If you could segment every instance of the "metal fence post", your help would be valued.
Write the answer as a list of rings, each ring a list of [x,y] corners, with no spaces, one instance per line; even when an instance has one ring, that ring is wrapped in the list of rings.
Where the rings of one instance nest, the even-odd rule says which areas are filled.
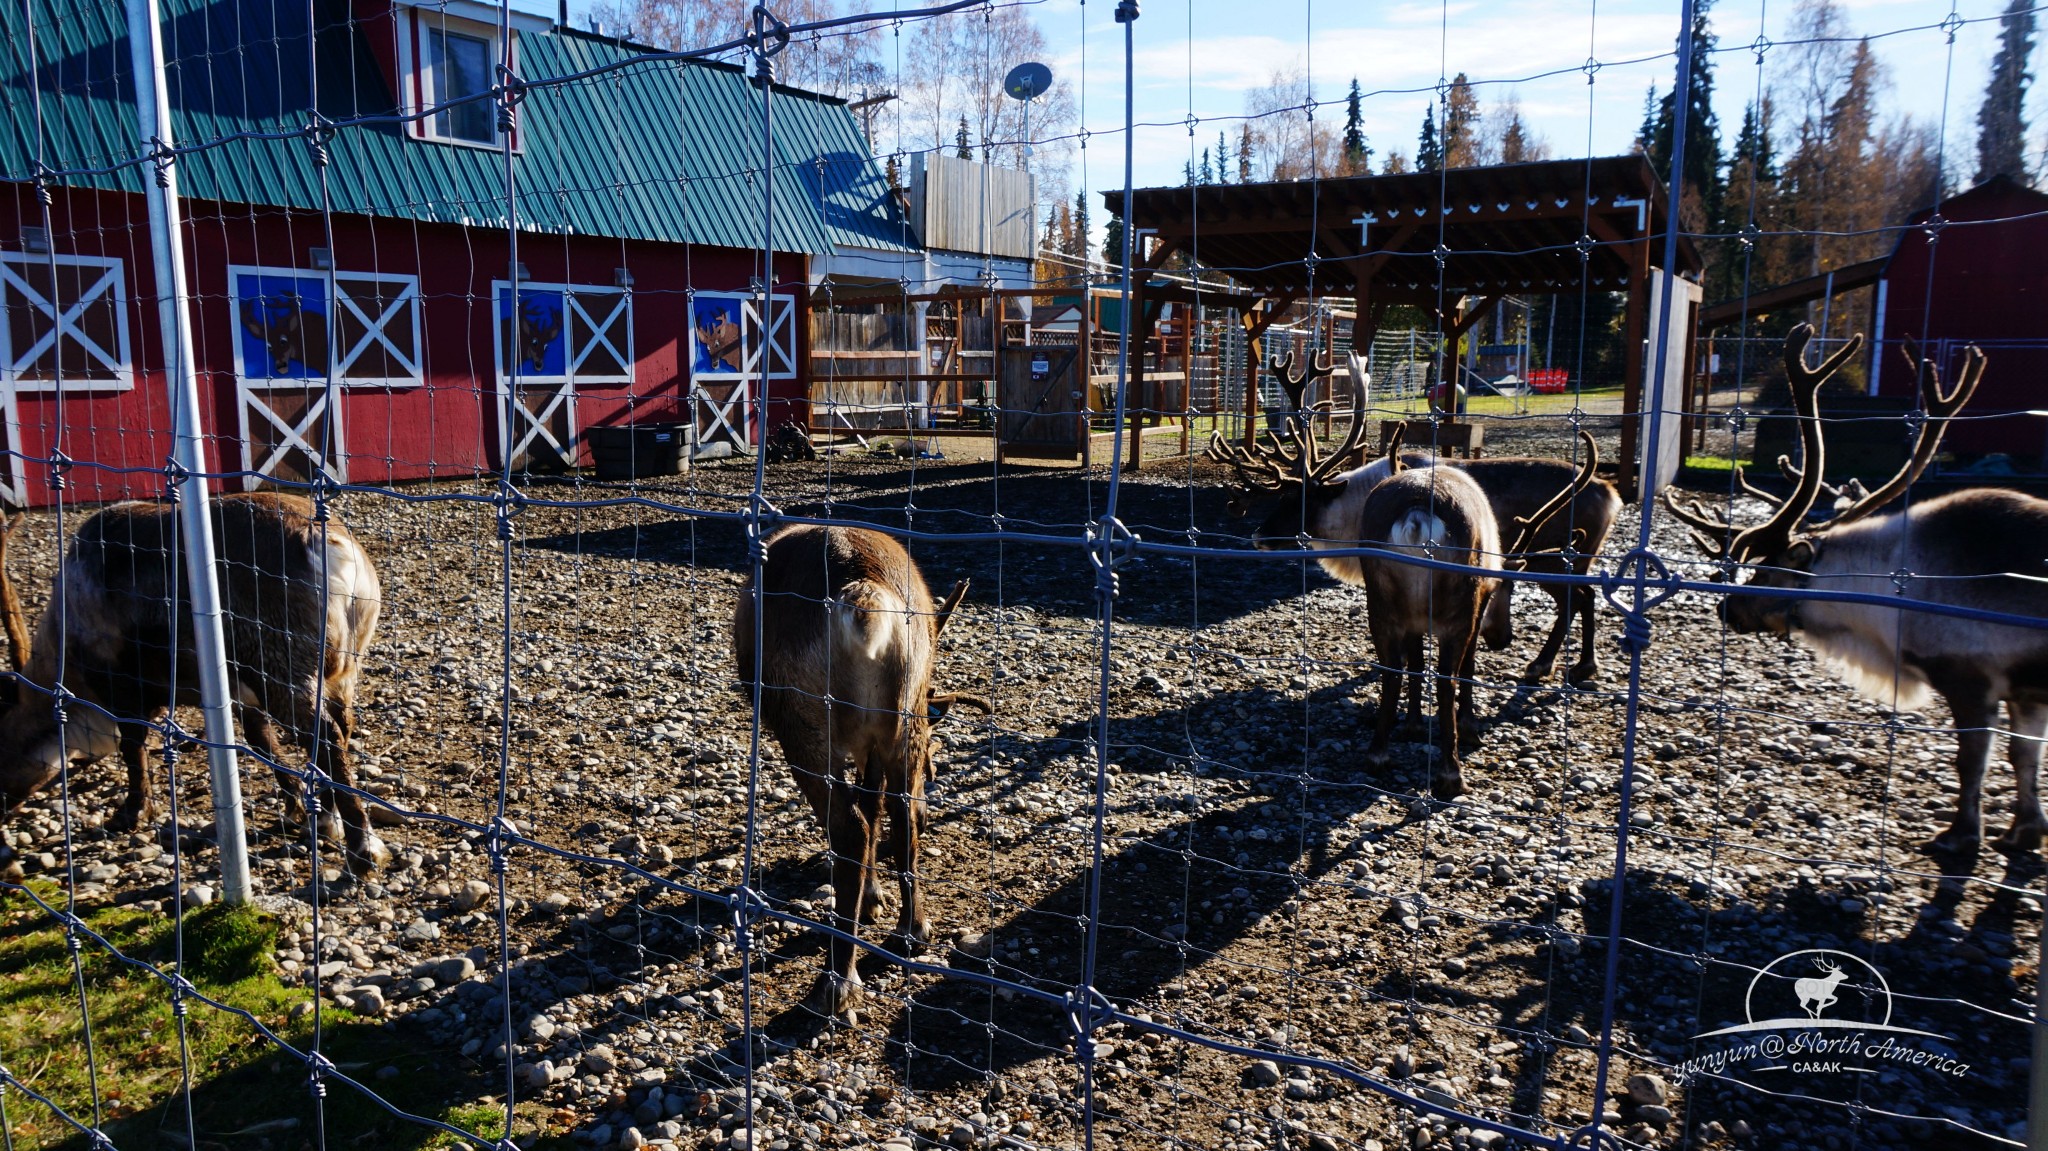
[[[166,153],[175,140],[163,82],[163,54],[158,0],[126,0],[140,140],[159,155],[154,177],[145,190],[150,215],[152,260],[165,359],[165,382],[172,415],[172,461],[179,471],[177,491],[209,761],[224,902],[247,903],[251,890],[222,624],[222,613],[207,489],[200,400],[187,300],[187,280],[180,240],[182,228],[175,163]]]

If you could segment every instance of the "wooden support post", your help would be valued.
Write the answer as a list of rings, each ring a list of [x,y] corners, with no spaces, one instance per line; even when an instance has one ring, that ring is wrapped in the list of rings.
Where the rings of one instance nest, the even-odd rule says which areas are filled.
[[[1639,498],[1639,469],[1636,457],[1644,392],[1645,342],[1649,286],[1649,244],[1646,239],[1636,241],[1630,254],[1630,274],[1624,324],[1624,394],[1618,465],[1619,487],[1624,498],[1632,502]]]
[[[1093,395],[1092,346],[1096,296],[1094,289],[1084,283],[1083,293],[1077,327],[1076,381],[1081,394],[1077,417],[1081,462],[1084,469],[1092,466],[1092,413]]]

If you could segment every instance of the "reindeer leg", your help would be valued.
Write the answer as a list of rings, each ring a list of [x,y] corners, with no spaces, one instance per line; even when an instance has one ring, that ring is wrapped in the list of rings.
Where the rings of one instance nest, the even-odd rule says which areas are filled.
[[[1457,719],[1460,731],[1468,747],[1475,741],[1472,733],[1476,730],[1474,695],[1476,680],[1476,657],[1479,646],[1479,639],[1476,632],[1465,642],[1465,654],[1458,666],[1457,689]]]
[[[1523,683],[1532,684],[1546,682],[1554,672],[1557,661],[1570,628],[1576,605],[1575,589],[1569,586],[1551,585],[1546,590],[1554,601],[1555,614],[1551,628],[1540,651],[1525,668],[1521,677]]]
[[[1374,737],[1365,755],[1367,765],[1377,767],[1387,762],[1387,751],[1397,714],[1407,647],[1391,623],[1392,611],[1378,610],[1369,601],[1368,620],[1380,673],[1379,704]]]
[[[1571,686],[1579,687],[1598,679],[1600,672],[1595,636],[1598,601],[1593,588],[1576,585],[1570,589],[1570,598],[1576,605],[1580,620],[1580,651],[1578,659],[1567,673],[1566,680]],[[1580,574],[1584,574],[1586,567],[1582,563],[1579,567]],[[1560,634],[1566,620],[1561,616]]]
[[[1439,719],[1441,755],[1433,773],[1431,791],[1440,800],[1452,800],[1465,792],[1459,757],[1461,707],[1459,701],[1462,686],[1454,673],[1470,669],[1473,663],[1477,610],[1470,610],[1452,632],[1439,640],[1437,687],[1437,706]]]
[[[1428,728],[1422,702],[1428,671],[1426,655],[1426,636],[1418,632],[1407,639],[1403,661],[1407,669],[1408,714],[1403,729],[1404,735],[1413,740],[1427,736]]]
[[[1982,829],[1981,802],[1983,783],[1989,760],[1997,702],[1989,697],[1987,684],[1967,684],[1944,690],[1953,714],[1958,744],[1956,763],[1959,780],[1958,813],[1951,826],[1926,845],[1929,852],[1974,857],[1979,850]]]
[[[2012,823],[2008,831],[1993,842],[1996,849],[2006,853],[2029,852],[2039,849],[2048,830],[2039,796],[2039,769],[2043,758],[2044,741],[2048,741],[2048,702],[2039,701],[2024,703],[2008,700],[2007,707],[2011,723],[2009,742],[2009,760],[2015,772],[2016,788]]]
[[[293,829],[302,828],[306,821],[306,807],[302,796],[304,784],[301,778],[285,767],[285,754],[275,726],[261,708],[248,705],[238,707],[238,719],[245,740],[254,751],[274,765],[272,769],[282,800],[286,825]],[[323,838],[332,841],[342,839],[341,823],[331,809],[323,805],[320,830]]]
[[[109,826],[116,831],[128,831],[154,823],[158,814],[146,768],[146,744],[149,727],[141,722],[123,722],[118,725],[120,740],[120,751],[128,773],[128,796],[109,821]]]
[[[850,776],[830,780],[828,835],[833,855],[832,868],[835,897],[832,921],[835,928],[849,936],[857,934],[868,878],[874,864],[880,796],[856,783],[867,773],[861,764]],[[828,941],[826,969],[811,992],[807,1003],[814,1011],[832,1018],[849,1014],[861,1000],[862,986],[856,966],[856,947],[850,939],[834,934]]]
[[[342,825],[348,875],[360,878],[389,863],[390,853],[382,841],[369,830],[366,808],[361,798],[352,791],[355,781],[348,753],[348,738],[352,725],[352,711],[348,701],[329,697],[325,700],[325,714],[316,714],[311,693],[278,686],[266,709],[272,716],[289,715],[294,739],[339,787],[329,789],[325,806],[333,807]]]
[[[898,872],[901,899],[896,937],[902,944],[900,950],[907,955],[917,954],[933,937],[932,926],[925,913],[918,873],[919,840],[925,815],[922,771],[910,770],[903,791],[892,789],[887,796],[893,863]]]

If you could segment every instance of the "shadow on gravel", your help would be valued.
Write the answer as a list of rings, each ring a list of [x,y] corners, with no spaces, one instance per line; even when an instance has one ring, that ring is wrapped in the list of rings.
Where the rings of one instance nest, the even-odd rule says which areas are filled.
[[[1005,530],[1070,537],[1076,544],[911,541],[910,549],[935,588],[963,575],[975,580],[969,604],[1018,603],[1049,614],[1090,619],[1097,617],[1094,572],[1081,545],[1084,524],[1101,511],[1101,485],[1096,483],[1092,514],[1083,485],[1072,473],[1026,473],[988,484],[985,471],[959,466],[943,469],[955,482],[941,483],[921,469],[914,517],[898,502],[864,501],[855,487],[833,492],[832,518],[928,532],[987,532],[999,498]],[[1300,555],[1271,554],[1258,557],[1220,557],[1203,561],[1198,577],[1191,560],[1142,553],[1119,566],[1120,590],[1116,611],[1119,622],[1167,626],[1216,625],[1335,583]],[[743,528],[737,521],[686,516],[648,509],[643,523],[588,532],[572,531],[527,538],[524,545],[567,554],[743,572],[749,560]],[[1230,492],[1222,488],[1136,484],[1125,487],[1119,518],[1142,538],[1186,544],[1189,523],[1205,528],[1204,542],[1235,549],[1245,546],[1224,506]],[[821,516],[829,509],[819,498],[777,503],[786,515]],[[723,497],[699,502],[719,509],[743,510],[744,502]],[[679,500],[683,492],[641,488],[640,495]]]

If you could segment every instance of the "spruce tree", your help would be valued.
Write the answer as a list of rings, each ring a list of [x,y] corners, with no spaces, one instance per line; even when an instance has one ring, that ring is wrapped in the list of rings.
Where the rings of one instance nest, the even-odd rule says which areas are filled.
[[[1238,183],[1252,183],[1254,145],[1251,127],[1248,122],[1241,125],[1237,154],[1238,176]]]
[[[1085,267],[1089,262],[1092,227],[1090,219],[1088,194],[1084,188],[1076,193],[1073,215],[1073,247],[1066,253]]]
[[[1636,153],[1647,155],[1652,153],[1657,133],[1657,118],[1659,105],[1655,84],[1653,81],[1645,93],[1643,117],[1633,144],[1633,149]]]
[[[1991,75],[1977,117],[1978,130],[1976,182],[1982,183],[2000,175],[2025,183],[2027,179],[2025,159],[2027,129],[2024,117],[2025,92],[2032,78],[2026,67],[2032,52],[2035,17],[2032,0],[2012,0],[2003,16],[2000,45],[1991,66]]]
[[[1477,97],[1465,73],[1461,72],[1455,76],[1444,97],[1444,115],[1438,137],[1437,153],[1440,165],[1445,168],[1469,167],[1478,163],[1478,127],[1481,117]]]
[[[1229,163],[1230,153],[1224,132],[1219,128],[1218,138],[1215,150],[1215,163],[1217,183],[1230,183]]]
[[[971,160],[973,156],[970,140],[969,123],[963,114],[958,121],[956,136],[956,157],[963,160]]]
[[[1105,238],[1102,249],[1103,260],[1113,269],[1121,269],[1123,256],[1122,250],[1123,240],[1123,222],[1120,217],[1112,217],[1105,229]]]
[[[1720,218],[1723,189],[1719,127],[1712,105],[1715,36],[1711,33],[1708,15],[1712,0],[1696,0],[1693,24],[1689,32],[1692,47],[1683,179],[1687,197],[1695,202],[1699,218],[1686,222],[1689,227],[1704,228]],[[1676,178],[1670,171],[1675,127],[1677,86],[1658,100],[1656,115],[1646,151],[1659,175],[1669,181]]]
[[[1415,170],[1423,172],[1436,171],[1441,165],[1441,157],[1434,117],[1435,107],[1432,103],[1425,111],[1425,117],[1419,134],[1415,162]]]
[[[1362,126],[1362,93],[1358,79],[1353,77],[1347,98],[1346,118],[1342,141],[1344,173],[1349,176],[1370,172],[1370,152]]]

